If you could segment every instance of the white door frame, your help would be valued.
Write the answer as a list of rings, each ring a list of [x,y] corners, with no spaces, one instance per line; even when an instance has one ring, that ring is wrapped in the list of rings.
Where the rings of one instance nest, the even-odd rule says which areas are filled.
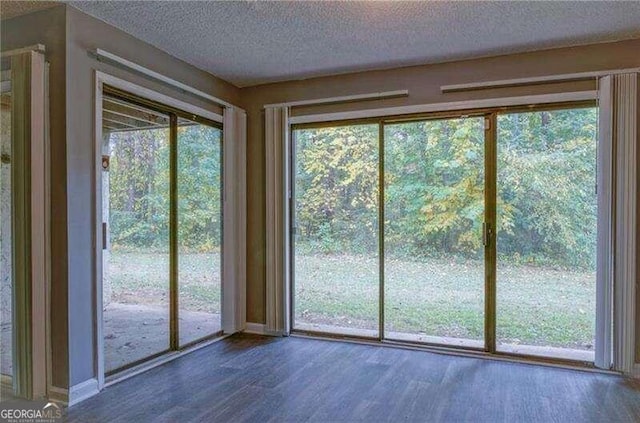
[[[95,70],[95,94],[94,111],[95,115],[94,126],[95,132],[94,141],[94,179],[95,195],[92,213],[94,219],[95,237],[94,249],[95,253],[95,318],[94,327],[95,331],[94,350],[94,370],[97,377],[99,390],[104,389],[105,383],[103,313],[103,265],[102,249],[103,241],[102,224],[103,220],[102,211],[103,194],[102,189],[102,136],[102,115],[103,85],[106,84],[115,88],[121,89],[135,95],[206,118],[219,123],[223,123],[223,116],[205,109],[160,93],[101,71]],[[223,328],[225,324],[224,320],[226,303],[224,294],[226,281],[223,275],[222,282],[222,296],[223,300],[221,318]],[[227,190],[226,182],[223,190]],[[224,227],[227,222],[222,222]],[[225,166],[223,158],[223,169]]]

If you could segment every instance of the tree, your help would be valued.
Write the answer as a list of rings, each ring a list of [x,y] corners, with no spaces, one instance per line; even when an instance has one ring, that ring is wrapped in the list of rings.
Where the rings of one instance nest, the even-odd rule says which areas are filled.
[[[500,114],[498,121],[498,250],[502,260],[568,267],[593,269],[595,265],[596,207],[595,186],[596,132],[597,108],[580,108],[563,110]],[[434,256],[442,255],[482,259],[481,229],[484,218],[484,131],[482,117],[396,123],[385,125],[384,167],[385,171],[385,250],[387,255]],[[378,236],[377,232],[378,126],[374,124],[296,130],[296,216],[298,246],[312,251],[357,253],[377,251]]]
[[[169,236],[169,193],[170,173],[168,129],[154,129],[112,133],[110,141],[112,153],[110,176],[111,240],[113,248],[134,249],[167,249]],[[221,133],[219,129],[202,125],[184,125],[178,128],[178,239],[181,250],[208,251],[219,251],[221,242],[221,189],[222,153]]]

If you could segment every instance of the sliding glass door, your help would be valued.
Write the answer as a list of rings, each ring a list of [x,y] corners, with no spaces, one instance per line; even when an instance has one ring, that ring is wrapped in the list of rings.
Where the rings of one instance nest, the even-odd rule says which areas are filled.
[[[178,142],[177,151],[178,157],[177,180],[178,222],[178,272],[179,326],[180,345],[184,346],[221,331],[222,227],[222,130],[218,128],[180,119],[177,136]]]
[[[484,348],[484,250],[481,234],[485,208],[484,203],[484,117],[426,120],[386,124],[384,128],[385,231],[384,282],[384,307],[385,337],[389,339]]]
[[[333,127],[302,129],[294,131],[294,198],[293,205],[295,226],[294,231],[293,265],[295,277],[293,301],[293,329],[309,331],[372,337],[378,337],[379,294],[378,177],[378,153],[379,133],[378,124],[354,124]]]
[[[0,212],[0,384],[11,385],[13,373],[13,334],[14,330],[13,313],[13,295],[14,285],[12,269],[13,265],[14,245],[12,233],[13,210],[12,193],[12,165],[11,161],[12,139],[12,110],[13,98],[11,90],[10,63],[5,70],[3,66],[1,75],[8,75],[0,81]]]
[[[293,126],[292,171],[292,330],[296,330],[482,350],[491,353],[516,354],[588,362],[594,361],[595,334],[596,180],[596,133],[597,109],[591,102],[534,107],[488,110],[343,123]]]
[[[222,128],[217,124],[105,86],[102,110],[102,174],[103,258],[102,290],[105,374],[109,375],[139,364],[168,351],[177,350],[204,339],[218,335],[221,331],[222,184]]]
[[[498,351],[590,361],[594,361],[596,281],[596,225],[597,219],[596,186],[596,139],[597,109],[593,107],[514,113],[503,113],[498,116],[497,171],[498,217],[497,224],[497,302],[496,323]]]
[[[169,210],[169,116],[106,95],[103,101],[103,164],[103,210],[109,241],[103,252],[103,306],[105,369],[108,373],[170,349]],[[144,116],[144,122],[133,120],[139,116]],[[129,127],[123,115],[128,116]]]

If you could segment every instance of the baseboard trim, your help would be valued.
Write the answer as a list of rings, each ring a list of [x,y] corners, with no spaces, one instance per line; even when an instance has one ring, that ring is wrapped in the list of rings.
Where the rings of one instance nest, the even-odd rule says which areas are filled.
[[[635,363],[633,369],[632,373],[632,377],[640,379],[640,363]]]
[[[243,332],[245,333],[263,335],[269,335],[266,331],[266,325],[264,324],[259,323],[247,322],[246,327]]]
[[[79,403],[99,393],[99,387],[97,378],[92,378],[80,383],[75,385],[70,388],[68,398],[68,406],[70,407]]]
[[[69,392],[68,394],[68,389],[50,385],[48,388],[48,399],[51,401],[62,403],[66,405],[68,402]]]
[[[281,337],[286,335],[281,331],[274,332],[267,329],[266,324],[247,322],[246,327],[242,332],[250,334],[264,335],[268,336]]]

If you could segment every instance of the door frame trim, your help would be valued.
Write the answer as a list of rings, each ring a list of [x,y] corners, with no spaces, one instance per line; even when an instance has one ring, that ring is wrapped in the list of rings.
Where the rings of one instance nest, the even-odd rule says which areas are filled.
[[[102,110],[103,88],[105,84],[139,97],[210,120],[216,123],[223,124],[223,116],[205,109],[160,93],[150,89],[95,69],[94,80],[94,141],[93,145],[94,165],[95,172],[93,176],[94,196],[94,201],[92,205],[92,216],[94,223],[93,245],[95,265],[94,264],[95,290],[93,298],[95,311],[93,324],[95,331],[93,359],[94,359],[94,371],[98,381],[98,390],[102,390],[105,386],[104,343],[103,306],[103,284],[102,247],[103,243],[102,222],[102,171]],[[223,292],[225,283],[224,277],[221,284]],[[224,315],[224,310],[221,314],[221,320]],[[222,294],[220,298],[226,298]],[[224,137],[224,128],[222,136]]]
[[[485,142],[484,173],[485,181],[485,194],[484,199],[485,203],[483,237],[486,241],[484,246],[485,252],[485,294],[484,298],[485,312],[485,351],[492,354],[496,352],[497,288],[497,230],[497,209],[497,112],[493,111],[484,117]]]

